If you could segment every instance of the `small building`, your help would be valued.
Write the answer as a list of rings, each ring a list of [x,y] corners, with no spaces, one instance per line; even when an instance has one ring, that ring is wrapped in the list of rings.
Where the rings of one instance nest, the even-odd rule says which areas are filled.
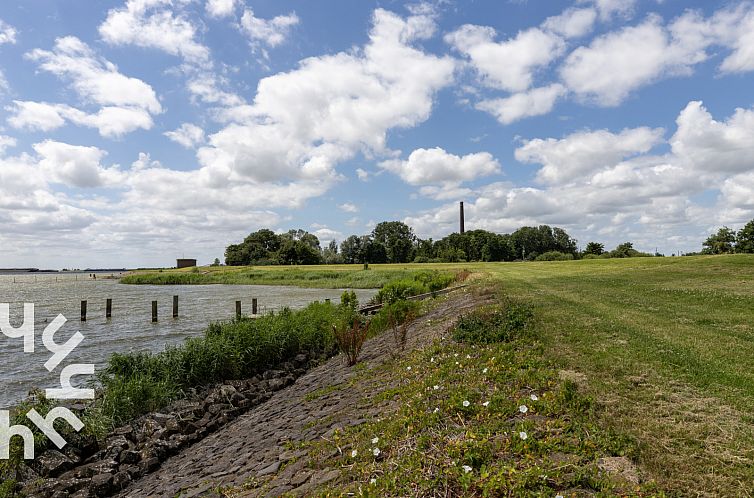
[[[181,268],[196,267],[197,265],[197,260],[195,259],[187,259],[183,258],[181,259],[177,259],[177,268]]]

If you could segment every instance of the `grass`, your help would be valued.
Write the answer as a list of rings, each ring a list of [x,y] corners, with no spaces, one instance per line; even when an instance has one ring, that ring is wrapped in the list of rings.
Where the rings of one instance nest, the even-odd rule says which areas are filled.
[[[224,284],[259,285],[286,285],[315,288],[380,288],[393,281],[413,281],[419,276],[432,275],[443,269],[425,265],[371,265],[367,271],[360,265],[323,265],[304,267],[279,266],[257,267],[206,267],[176,270],[170,269],[159,271],[135,271],[122,278],[121,282],[125,284],[180,285]],[[449,276],[450,272],[440,272]]]
[[[399,384],[376,394],[369,404],[387,406],[379,419],[335,433],[331,439],[309,444],[315,467],[343,468],[343,477],[336,485],[316,490],[316,495],[399,496],[542,496],[595,494],[599,496],[661,496],[653,483],[638,485],[605,474],[595,464],[602,456],[633,455],[637,448],[632,440],[596,424],[598,407],[591,399],[580,394],[574,382],[561,379],[554,364],[546,358],[543,347],[526,325],[531,315],[523,311],[527,306],[510,303],[463,318],[453,334],[463,342],[439,341],[425,349],[382,365],[369,377],[380,377],[383,384]]]
[[[637,461],[663,488],[680,495],[748,496],[752,493],[748,483],[754,482],[754,370],[750,367],[754,346],[754,257],[745,255],[729,256],[600,260],[494,265],[485,266],[489,280],[499,282],[507,294],[530,303],[539,318],[536,332],[548,357],[584,377],[583,387],[606,409],[600,416],[600,425],[622,431],[638,442]]]

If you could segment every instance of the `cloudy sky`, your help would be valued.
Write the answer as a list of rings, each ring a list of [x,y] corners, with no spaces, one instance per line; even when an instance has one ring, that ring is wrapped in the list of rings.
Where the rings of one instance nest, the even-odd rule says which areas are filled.
[[[222,255],[226,245],[261,227],[308,229],[325,241],[369,232],[376,221],[404,220],[421,236],[439,238],[457,229],[457,201],[466,201],[467,227],[506,233],[522,225],[545,223],[564,227],[584,245],[592,239],[613,245],[631,239],[639,249],[666,252],[697,250],[708,232],[723,224],[738,228],[754,215],[754,3],[745,1],[617,0],[445,0],[426,3],[338,0],[299,1],[267,0],[17,0],[0,4],[0,267],[164,266],[183,255],[207,262]]]

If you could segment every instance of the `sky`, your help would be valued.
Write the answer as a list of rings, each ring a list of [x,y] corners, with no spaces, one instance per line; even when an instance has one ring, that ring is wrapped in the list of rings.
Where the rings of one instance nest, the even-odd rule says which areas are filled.
[[[754,217],[754,7],[750,1],[610,0],[438,0],[430,2],[327,0],[310,1],[264,0],[7,0],[0,9],[0,267],[78,268],[171,266],[178,257],[198,258],[201,264],[223,257],[224,247],[261,228],[308,230],[326,242],[368,233],[379,221],[404,220],[420,237],[437,239],[458,230],[458,201],[465,202],[466,228],[508,233],[523,225],[562,226],[584,246],[591,240],[610,247],[629,240],[640,250],[668,253],[699,251],[704,238],[723,224],[737,229]]]

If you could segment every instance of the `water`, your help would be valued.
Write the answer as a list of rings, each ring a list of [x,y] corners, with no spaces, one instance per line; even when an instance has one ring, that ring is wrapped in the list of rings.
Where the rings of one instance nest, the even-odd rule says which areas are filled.
[[[93,363],[99,370],[112,352],[161,351],[168,345],[180,344],[188,337],[201,335],[211,321],[232,319],[235,315],[235,302],[240,299],[244,315],[251,312],[252,298],[257,298],[260,312],[278,309],[282,307],[301,308],[313,301],[329,299],[338,303],[342,290],[332,289],[310,289],[286,286],[230,285],[172,286],[124,285],[113,279],[105,279],[101,273],[95,281],[87,275],[24,274],[20,275],[0,275],[0,303],[10,303],[11,325],[18,326],[23,322],[23,303],[35,303],[35,353],[23,353],[23,339],[11,339],[0,333],[0,408],[6,408],[22,400],[32,387],[47,388],[59,387],[60,370],[71,363]],[[83,342],[50,374],[43,365],[52,355],[42,344],[42,330],[59,314],[63,314],[68,321],[55,335],[55,343],[62,344],[78,330],[85,336]],[[375,290],[355,290],[360,302],[366,302],[375,294]],[[154,299],[158,301],[159,322],[151,323],[151,303]],[[172,298],[175,294],[179,296],[179,319],[172,319]],[[80,322],[80,304],[83,299],[88,301],[87,322]],[[105,305],[107,297],[113,300],[112,319],[105,320]],[[78,376],[73,381],[82,380],[88,376]]]

